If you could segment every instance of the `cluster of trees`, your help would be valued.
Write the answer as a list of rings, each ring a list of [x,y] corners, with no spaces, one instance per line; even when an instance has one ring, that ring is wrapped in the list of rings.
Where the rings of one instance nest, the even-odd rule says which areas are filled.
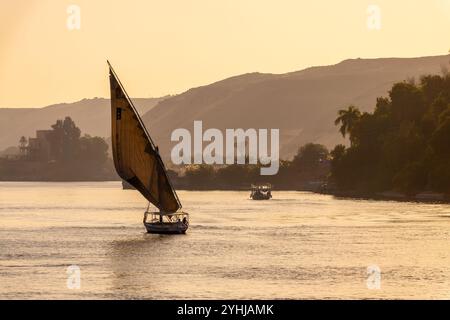
[[[325,146],[318,144],[309,143],[301,147],[292,161],[282,160],[280,166],[278,174],[273,176],[262,176],[260,173],[260,165],[233,165],[219,166],[215,167],[210,165],[192,165],[187,168],[184,175],[181,179],[183,183],[180,186],[188,188],[199,189],[232,189],[243,188],[248,189],[250,184],[265,183],[272,183],[278,189],[314,189],[326,180],[329,173],[329,152]]]
[[[45,138],[41,137],[37,145],[31,143],[27,146],[27,141],[25,137],[22,137],[19,142],[19,147],[22,155],[27,154],[15,161],[4,161],[0,162],[0,179],[8,180],[69,181],[114,180],[118,178],[113,165],[112,161],[108,156],[108,145],[103,138],[86,135],[82,136],[81,131],[70,117],[67,117],[63,120],[58,120],[50,127],[53,129],[45,133]]]
[[[411,80],[394,84],[387,97],[378,97],[374,112],[361,112],[355,105],[339,111],[335,124],[340,126],[339,130],[344,137],[349,136],[350,146],[338,145],[330,152],[322,145],[309,143],[301,147],[292,161],[281,161],[279,173],[274,176],[260,176],[260,165],[232,165],[216,167],[205,165],[194,165],[187,168],[183,177],[183,186],[191,188],[248,188],[249,184],[268,182],[276,185],[277,189],[317,189],[318,185],[311,184],[328,181],[338,191],[347,191],[363,194],[371,194],[391,190],[399,191],[407,195],[414,195],[423,191],[432,191],[450,194],[450,74],[423,76],[418,84]]]
[[[169,172],[179,187],[193,189],[231,189],[248,188],[250,184],[271,183],[278,189],[286,189],[317,190],[326,180],[339,191],[347,191],[368,194],[391,190],[399,191],[408,195],[413,195],[426,190],[450,194],[450,75],[446,74],[442,76],[434,75],[422,77],[419,83],[408,81],[394,84],[387,97],[378,97],[374,112],[361,112],[355,105],[339,111],[335,123],[344,137],[349,136],[350,146],[337,145],[330,153],[324,145],[310,143],[302,146],[292,160],[281,160],[278,174],[273,176],[260,176],[260,165],[230,165],[226,166],[192,165],[186,168],[184,174],[180,176],[175,172]],[[113,164],[108,155],[108,146],[104,139],[87,135],[81,136],[81,131],[69,116],[53,124],[48,139],[51,161],[40,170],[30,166],[30,172],[40,172],[36,179],[61,180],[96,180],[117,179]],[[29,179],[22,167],[15,174],[14,167],[0,168],[0,173],[20,176],[24,179]],[[26,138],[20,140],[20,150],[25,149]]]
[[[352,106],[340,111],[336,122],[343,136],[349,136],[351,146],[338,145],[330,153],[332,158],[330,178],[336,183],[338,189],[370,193],[389,190],[395,190],[411,195],[427,190],[450,193],[450,74],[441,76],[435,75],[422,77],[417,85],[413,80],[394,84],[389,93],[389,97],[378,98],[374,112],[360,112],[358,108]]]
[[[88,135],[81,136],[81,131],[70,117],[67,117],[63,120],[57,120],[56,123],[51,126],[52,130],[49,136],[50,152],[52,159],[60,163],[77,163],[81,162],[86,165],[92,168],[97,169],[103,166],[108,159],[108,146],[104,139],[99,137],[92,137]]]

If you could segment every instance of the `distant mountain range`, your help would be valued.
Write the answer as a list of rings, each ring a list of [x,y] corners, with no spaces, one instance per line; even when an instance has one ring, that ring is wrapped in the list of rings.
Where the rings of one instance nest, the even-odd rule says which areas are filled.
[[[35,130],[44,129],[50,129],[50,126],[55,123],[57,119],[63,119],[67,116],[70,116],[81,130],[83,134],[89,134],[93,136],[98,136],[106,138],[110,137],[110,99],[95,98],[93,99],[84,99],[78,102],[57,104],[41,108],[0,108],[0,151],[11,146],[17,146],[21,136],[30,137],[35,137]],[[137,99],[133,99],[140,114],[146,113],[158,103],[162,98],[141,98]]]
[[[191,89],[184,93],[160,101],[158,105],[144,115],[143,119],[155,141],[159,144],[159,149],[165,159],[169,157],[171,148],[175,143],[170,142],[170,135],[174,128],[186,128],[192,130],[194,120],[203,120],[203,128],[276,128],[280,129],[280,157],[285,158],[292,157],[301,145],[310,142],[321,143],[330,148],[344,141],[334,124],[338,109],[354,104],[364,111],[373,110],[377,97],[387,95],[394,82],[416,78],[428,74],[439,74],[450,66],[450,55],[430,57],[410,58],[354,59],[343,61],[335,65],[309,68],[301,71],[283,74],[271,74],[251,73],[230,78],[209,85]]]
[[[282,158],[288,158],[294,155],[300,146],[308,142],[322,143],[331,148],[336,144],[344,142],[333,122],[339,109],[354,104],[364,111],[373,110],[377,97],[386,95],[394,82],[416,78],[428,74],[437,74],[450,67],[450,55],[431,57],[409,58],[353,59],[343,61],[335,65],[310,68],[300,71],[283,74],[269,74],[253,73],[236,76],[208,85],[192,89],[175,96],[151,99],[133,99],[152,137],[158,144],[163,157],[167,160],[174,143],[170,142],[171,132],[177,128],[192,129],[194,120],[203,120],[203,128],[276,128],[280,129],[280,154]],[[39,109],[0,109],[0,150],[17,145],[20,136],[34,136],[35,130],[47,128],[57,120],[70,115],[84,133],[105,137],[110,136],[110,111],[108,99],[97,98],[83,100],[75,103],[54,105]]]

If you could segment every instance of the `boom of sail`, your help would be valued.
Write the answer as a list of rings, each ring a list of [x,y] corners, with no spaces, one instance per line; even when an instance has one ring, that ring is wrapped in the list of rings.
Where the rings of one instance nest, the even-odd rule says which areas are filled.
[[[158,148],[154,144],[132,102],[123,87],[109,62],[110,75],[111,105],[112,133],[112,148],[115,167],[118,174],[121,178],[135,187],[142,195],[162,212],[169,213],[175,212],[181,208],[181,204],[176,193],[171,184],[163,162],[159,154]]]

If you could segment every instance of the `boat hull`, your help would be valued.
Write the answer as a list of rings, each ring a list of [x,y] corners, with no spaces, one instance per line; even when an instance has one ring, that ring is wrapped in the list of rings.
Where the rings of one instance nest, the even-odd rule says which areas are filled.
[[[185,234],[188,228],[188,225],[187,225],[182,222],[170,223],[153,223],[145,222],[144,225],[148,233],[155,234]]]
[[[272,185],[268,183],[264,184],[258,185],[252,185],[252,187],[251,191],[250,198],[254,200],[270,200],[272,197],[271,191],[272,189]]]
[[[254,200],[267,200],[271,199],[271,196],[269,195],[262,195],[254,194],[256,195],[252,195],[251,198]]]

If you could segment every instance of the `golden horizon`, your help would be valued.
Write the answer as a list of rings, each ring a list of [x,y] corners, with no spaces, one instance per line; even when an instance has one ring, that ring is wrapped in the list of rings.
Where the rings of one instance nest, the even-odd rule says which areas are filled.
[[[134,97],[159,97],[183,92],[189,89],[241,74],[256,72],[277,74],[300,70],[311,66],[330,65],[350,58],[415,57],[441,55],[447,54],[449,45],[442,39],[447,39],[450,28],[450,0],[441,0],[392,3],[386,0],[376,1],[380,11],[380,28],[374,31],[368,27],[370,1],[351,0],[344,4],[327,1],[312,3],[289,0],[281,5],[272,1],[231,1],[213,2],[204,0],[186,1],[146,1],[136,0],[111,3],[105,0],[93,1],[18,0],[0,3],[0,48],[0,84],[2,91],[0,107],[41,107],[57,103],[76,101],[90,97],[108,97],[107,58],[111,61]],[[71,4],[80,8],[80,29],[70,29],[67,24],[74,12],[69,10]]]

